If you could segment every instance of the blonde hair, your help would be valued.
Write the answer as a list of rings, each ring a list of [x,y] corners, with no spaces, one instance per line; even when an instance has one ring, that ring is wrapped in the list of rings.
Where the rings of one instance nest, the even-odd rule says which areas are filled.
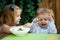
[[[8,26],[14,25],[14,22],[16,13],[13,12],[17,12],[15,11],[19,9],[19,10],[21,9],[17,6],[13,4],[8,4],[10,5],[6,5],[2,11],[1,13],[0,20],[0,25],[5,24],[10,25]]]
[[[52,9],[44,8],[38,8],[37,11],[37,16],[40,14],[45,13],[49,13],[53,18],[54,19],[55,19],[53,10]]]

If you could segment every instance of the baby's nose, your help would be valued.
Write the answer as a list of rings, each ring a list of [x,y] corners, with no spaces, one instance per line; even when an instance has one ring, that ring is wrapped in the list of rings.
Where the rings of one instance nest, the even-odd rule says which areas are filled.
[[[44,19],[42,22],[43,23],[45,23]]]

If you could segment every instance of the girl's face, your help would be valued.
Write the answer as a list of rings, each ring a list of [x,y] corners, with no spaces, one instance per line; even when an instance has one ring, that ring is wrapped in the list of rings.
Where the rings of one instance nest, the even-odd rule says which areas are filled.
[[[19,24],[19,22],[21,18],[20,15],[21,17],[21,10],[16,10],[15,14],[16,12],[14,24]]]
[[[48,20],[47,15],[39,15],[38,18],[39,22],[38,20],[38,24],[43,28],[46,28],[48,24]]]

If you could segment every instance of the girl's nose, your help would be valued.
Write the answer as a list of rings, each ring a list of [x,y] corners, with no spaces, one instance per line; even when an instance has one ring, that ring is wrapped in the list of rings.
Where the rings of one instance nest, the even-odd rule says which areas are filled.
[[[21,20],[21,17],[20,18]]]

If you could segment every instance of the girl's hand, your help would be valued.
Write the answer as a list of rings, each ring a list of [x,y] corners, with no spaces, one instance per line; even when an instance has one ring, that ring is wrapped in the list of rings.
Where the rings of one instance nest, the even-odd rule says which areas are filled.
[[[32,24],[30,23],[26,23],[24,26],[24,27],[31,28],[32,26]]]

